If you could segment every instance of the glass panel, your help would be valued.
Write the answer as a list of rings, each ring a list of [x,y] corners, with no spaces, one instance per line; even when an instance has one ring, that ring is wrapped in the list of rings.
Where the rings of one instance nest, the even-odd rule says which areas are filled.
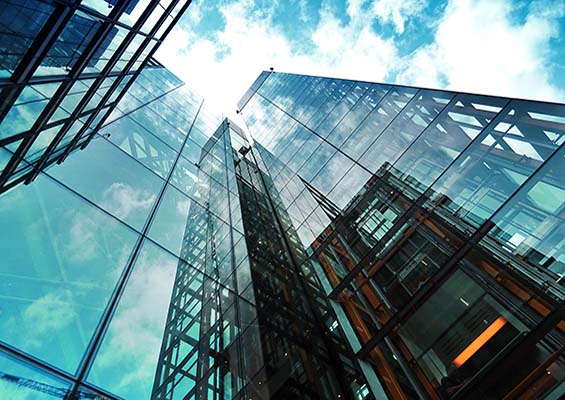
[[[128,32],[124,27],[113,26],[110,31],[92,57],[89,61],[84,70],[85,73],[92,72],[101,72],[121,44],[125,38]]]
[[[190,139],[188,139],[182,151],[182,155],[187,158],[190,162],[197,164],[200,162],[201,152],[202,154],[202,147]]]
[[[341,179],[352,166],[353,162],[337,150],[332,157],[322,168],[316,177],[311,182],[315,188],[325,195],[327,195],[331,190]]]
[[[60,83],[50,84],[36,85],[25,87],[10,110],[0,124],[0,138],[6,138],[28,130],[32,127],[43,110],[46,106],[48,102],[47,96],[55,92]]]
[[[112,72],[120,72],[124,71],[126,66],[130,61],[141,46],[144,41],[146,37],[138,33],[129,43],[124,51],[120,56],[116,63],[112,68]]]
[[[126,152],[165,179],[176,158],[176,153],[169,147],[127,116],[126,116],[110,124],[103,127],[100,131],[100,135],[105,137]]]
[[[153,239],[178,256],[187,251],[190,246],[198,244],[192,236],[201,234],[202,225],[207,223],[207,211],[196,202],[183,194],[178,190],[173,187],[168,186],[154,218],[149,233],[149,237]]]
[[[565,184],[563,178],[563,171],[565,171],[565,147],[562,146],[552,159],[525,184],[516,194],[492,219],[495,226],[481,243],[489,248],[506,262],[510,262],[513,267],[535,281],[540,282],[550,279],[561,280],[565,274]],[[542,274],[546,270],[552,271],[548,274]]]
[[[149,33],[156,25],[158,21],[163,14],[165,10],[161,4],[160,4],[155,7],[155,8],[142,26],[141,31],[145,33]]]
[[[9,161],[12,156],[12,153],[2,147],[0,147],[0,173],[1,173]],[[21,141],[14,143],[18,146],[20,145]]]
[[[446,168],[452,161],[458,157],[461,153],[494,118],[497,114],[508,101],[507,99],[467,95],[458,95],[455,101],[427,128],[423,131],[421,135],[412,142],[410,146],[394,164],[394,167],[403,178],[410,180],[413,185],[421,191],[433,182]]]
[[[107,211],[138,229],[142,228],[162,186],[164,185],[164,181],[103,138],[98,137],[89,145],[88,150],[76,153],[62,164],[49,169],[49,173]]]
[[[25,160],[31,163],[40,158],[44,151],[50,144],[57,134],[61,128],[61,124],[52,128],[48,129],[44,131],[37,137],[28,151],[25,156]]]
[[[298,175],[302,178],[307,181],[311,181],[318,172],[336,151],[334,147],[330,146],[327,142],[322,142],[318,148],[314,151],[312,155],[299,171]],[[329,190],[330,188],[326,188]]]
[[[328,195],[328,198],[341,209],[344,209],[347,204],[354,198],[363,194],[364,191],[361,190],[371,177],[371,175],[363,168],[356,164],[353,164],[351,168]]]
[[[1,195],[0,220],[0,251],[2,258],[0,265],[0,295],[2,307],[2,317],[0,321],[0,339],[69,372],[74,372],[79,362],[133,247],[137,235],[115,220],[41,174],[31,186],[19,186]]]
[[[441,383],[440,391],[452,394],[463,382],[471,377],[485,365],[515,337],[525,330],[524,326],[467,275],[458,270],[454,275],[433,294],[400,328],[399,333],[408,348],[428,377]],[[472,353],[468,347],[480,337],[484,339],[479,347],[474,346]]]
[[[355,142],[365,143],[366,138],[370,138],[370,132],[377,137],[359,161],[370,170],[375,172],[384,165],[393,163],[410,145],[442,110],[451,99],[454,94],[428,90],[421,90],[388,127],[385,120],[381,125],[378,115],[371,116],[359,131],[352,136],[345,145],[346,151],[356,155],[363,153],[364,149],[357,146]],[[374,122],[378,122],[376,129],[372,130]],[[366,128],[369,132],[362,133]],[[382,131],[385,126],[386,130]]]
[[[94,36],[101,24],[99,20],[78,10],[72,17],[63,30],[52,47],[51,47],[34,74],[36,76],[67,74],[74,66],[83,52]]]
[[[374,108],[391,87],[386,86],[376,85],[372,85],[365,93],[362,98],[357,101],[353,107],[328,136],[328,140],[335,145],[339,147],[364,120],[369,114],[373,115],[377,112]],[[394,111],[390,110],[387,114],[392,114],[391,118],[397,113],[402,106],[399,104]],[[404,104],[412,97],[407,96]],[[412,96],[416,89],[411,89]],[[386,103],[392,103],[389,99]],[[391,95],[386,96],[390,99]],[[397,94],[397,98],[401,96]],[[407,92],[408,90],[403,90]]]
[[[433,186],[432,198],[437,199],[441,198],[441,207],[449,213],[445,216],[451,219],[451,223],[457,224],[458,218],[454,218],[453,214],[474,226],[478,226],[491,216],[502,204],[555,150],[565,139],[565,125],[530,117],[535,112],[544,112],[547,117],[565,117],[565,107],[535,104],[521,101],[513,101],[504,113],[498,116],[488,129],[481,133],[440,178]]]
[[[156,136],[171,146],[174,150],[179,150],[184,140],[185,135],[171,125],[166,121],[152,111],[147,107],[134,112],[128,115],[133,119]]]
[[[127,7],[124,13],[120,16],[119,21],[133,27],[134,25],[141,16],[149,4],[151,0],[139,0],[137,1],[131,1]],[[110,1],[116,1],[112,0]]]
[[[53,10],[52,6],[36,0],[2,0],[0,8],[0,55],[0,78],[10,76],[26,52]]]
[[[99,385],[127,399],[150,399],[163,337],[177,266],[180,261],[147,240],[141,249],[128,282],[97,355],[88,378],[89,382]]]
[[[64,399],[66,394],[70,392],[70,383],[58,379],[0,352],[0,395],[2,399],[48,400],[52,400],[54,395]]]
[[[367,117],[356,130],[352,132],[355,126],[348,132],[344,139],[348,138],[342,147],[343,151],[355,159],[358,159],[367,149],[382,133],[395,118],[401,113],[412,98],[413,98],[417,90],[410,88],[393,88],[388,93],[375,107]],[[335,144],[341,145],[341,141]],[[421,106],[424,111],[419,111],[424,113],[425,109]],[[347,138],[350,133],[352,135]]]
[[[180,157],[175,167],[175,169],[171,178],[171,183],[181,190],[185,193],[194,197],[199,197],[196,193],[198,188],[199,176],[200,175],[200,179],[206,179],[195,164],[190,162],[183,157]]]
[[[81,5],[85,6],[92,9],[99,13],[107,16],[112,10],[114,5],[116,4],[117,0],[82,0]],[[132,6],[128,6],[128,8],[130,7]],[[136,2],[131,2],[134,3]]]

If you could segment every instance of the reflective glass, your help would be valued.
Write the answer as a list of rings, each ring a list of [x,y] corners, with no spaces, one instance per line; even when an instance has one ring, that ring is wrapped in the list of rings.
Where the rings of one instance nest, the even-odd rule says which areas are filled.
[[[55,137],[61,128],[61,125],[59,125],[41,132],[39,136],[35,139],[31,147],[27,152],[25,156],[26,161],[31,162],[35,161],[41,156],[43,152],[49,145]]]
[[[142,32],[148,33],[154,29],[162,15],[164,14],[165,10],[162,4],[158,4],[155,8],[151,13],[143,25],[141,29]]]
[[[200,179],[204,178],[195,164],[187,160],[183,157],[180,157],[175,167],[175,169],[171,178],[171,183],[188,195],[195,196],[195,193],[198,188],[198,183]]]
[[[374,115],[375,113],[374,107],[378,105],[383,97],[391,89],[387,86],[376,85],[372,85],[364,94],[362,98],[358,99],[352,108],[329,134],[328,139],[330,142],[337,146],[341,146],[343,143],[351,134],[365,119],[370,113]],[[372,132],[374,136],[377,132]]]
[[[399,331],[400,335],[413,355],[429,378],[442,382],[445,390],[453,384],[456,374],[459,380],[468,379],[492,359],[514,337],[526,329],[523,324],[489,295],[468,276],[460,271],[458,271],[444,284],[403,324]],[[475,344],[476,350],[467,358],[465,351],[483,332],[490,329],[494,333],[485,340],[479,340],[480,345]]]
[[[93,55],[91,60],[90,60],[83,71],[87,73],[92,72],[101,72],[121,44],[125,38],[128,32],[126,29],[118,26],[113,26],[110,31],[100,45],[100,46]],[[108,9],[107,5],[105,9]]]
[[[72,69],[86,47],[90,43],[102,22],[94,17],[80,11],[76,11],[59,36],[42,61],[41,64],[34,73],[35,76],[66,74]]]
[[[343,140],[337,141],[334,138],[333,142],[339,146],[343,143],[342,150],[355,159],[358,159],[367,149],[382,133],[387,127],[403,110],[416,93],[416,90],[411,88],[392,88],[381,101],[377,103],[375,107],[363,122],[359,126],[350,128]],[[329,139],[332,140],[332,135]]]
[[[334,202],[340,209],[344,209],[347,204],[354,198],[363,194],[363,191],[361,190],[371,177],[371,174],[357,164],[353,164],[351,168],[328,195],[328,198]]]
[[[12,153],[8,151],[4,148],[0,146],[0,173],[1,173],[9,161],[12,156]],[[14,143],[17,145],[19,145],[21,141]]]
[[[497,254],[502,251],[499,255],[507,262],[511,262],[514,267],[532,279],[537,280],[553,279],[560,280],[565,276],[565,217],[563,212],[565,204],[565,184],[563,178],[563,171],[565,171],[565,147],[562,146],[552,159],[527,182],[518,191],[504,207],[491,218],[495,225],[483,242],[485,246],[498,248]],[[552,272],[549,278],[546,274],[538,275],[546,269]],[[515,256],[509,261],[509,255]]]
[[[81,5],[85,6],[99,13],[104,15],[108,15],[112,11],[113,7],[117,0],[82,0]]]
[[[52,5],[36,0],[2,0],[0,3],[0,53],[2,56],[0,59],[0,77],[9,77],[16,67],[47,20],[50,14],[54,9]]]
[[[298,175],[302,178],[310,182],[318,172],[326,163],[330,158],[336,151],[334,147],[330,146],[327,142],[322,142],[318,148],[313,152],[311,156],[304,165],[300,168]],[[326,188],[329,190],[330,188]]]
[[[354,134],[345,144],[346,151],[352,155],[364,154],[360,159],[360,163],[374,172],[386,164],[392,164],[410,145],[414,140],[443,109],[453,96],[454,94],[428,90],[421,90],[398,116],[387,126],[385,121],[381,124],[381,117],[376,115],[370,117],[360,130]],[[360,144],[369,144],[365,141],[374,135],[376,137],[372,145],[366,150]],[[377,129],[373,130],[374,119],[379,121]],[[380,107],[374,111],[379,112]],[[359,148],[355,143],[360,143]],[[363,134],[365,127],[367,132]]]
[[[197,164],[200,162],[200,158],[201,156],[202,150],[201,146],[194,142],[189,138],[184,146],[182,151],[182,155],[187,158],[190,162]]]
[[[126,9],[124,13],[120,16],[119,21],[133,27],[137,21],[141,16],[151,1],[152,0],[140,0],[136,1],[131,1],[129,6]]]
[[[34,85],[25,87],[16,100],[15,104],[10,109],[0,124],[0,138],[6,138],[28,130],[32,127],[41,113],[48,103],[48,99],[44,94],[48,95],[53,93],[61,83]]]
[[[137,236],[131,230],[41,174],[31,186],[20,186],[1,195],[2,206],[0,210],[0,252],[2,259],[0,266],[0,296],[2,300],[2,317],[0,321],[0,339],[37,357],[73,373],[79,362],[132,249]]]
[[[190,239],[196,232],[192,232],[193,224],[200,226],[202,220],[207,212],[195,201],[191,199],[178,190],[173,187],[168,186],[164,194],[150,228],[148,236],[175,254],[180,256],[182,251],[186,251],[185,246],[190,247],[199,243],[194,243],[194,239]]]
[[[142,47],[146,37],[138,33],[129,43],[124,51],[120,56],[120,57],[112,68],[112,72],[121,72],[125,70],[127,65],[133,58],[136,52]]]
[[[311,182],[321,193],[327,195],[331,190],[341,179],[352,166],[353,162],[340,152],[336,151],[330,159],[321,169],[316,176]]]
[[[176,157],[175,151],[158,139],[140,125],[127,116],[125,116],[110,124],[103,127],[100,131],[100,135],[105,137],[126,152],[165,179],[173,164]]]
[[[424,188],[432,183],[446,168],[452,161],[458,157],[461,153],[494,118],[497,114],[508,101],[506,99],[468,95],[458,95],[455,102],[448,106],[442,114],[412,142],[410,146],[394,164],[394,168],[404,177],[408,177],[419,188]]]
[[[63,397],[70,391],[70,384],[47,374],[0,352],[0,395],[2,399],[48,400],[53,399],[52,393]],[[49,389],[51,393],[44,391],[36,390],[40,385]]]
[[[145,241],[137,257],[130,277],[124,290],[88,377],[88,381],[105,388],[118,395],[128,399],[151,399],[151,392],[162,342],[174,281],[179,260],[150,242]]]
[[[146,107],[129,114],[130,117],[159,138],[176,150],[179,150],[184,140],[185,135],[151,110],[150,107]]]
[[[565,117],[565,107],[538,105],[521,101],[514,101],[495,119],[488,129],[484,130],[439,179],[432,187],[434,199],[442,198],[441,207],[458,216],[474,226],[478,226],[491,216],[498,208],[555,150],[565,139],[565,123],[560,124],[547,119],[553,117]],[[537,119],[530,116],[536,115]]]
[[[84,196],[112,214],[136,228],[141,229],[145,222],[161,188],[164,184],[164,181],[103,138],[99,137],[92,141],[87,150],[76,153],[62,164],[49,169],[49,173]]]

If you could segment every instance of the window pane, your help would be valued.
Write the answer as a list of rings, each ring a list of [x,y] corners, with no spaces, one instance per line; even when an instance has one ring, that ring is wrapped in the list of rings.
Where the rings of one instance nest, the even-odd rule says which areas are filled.
[[[428,90],[421,90],[396,118],[387,126],[386,121],[375,115],[370,116],[367,121],[345,144],[345,148],[353,155],[362,154],[365,150],[361,145],[365,143],[363,138],[370,136],[371,130],[376,138],[371,146],[359,160],[362,164],[374,172],[387,163],[393,164],[398,158],[444,108],[452,98],[454,94]],[[364,134],[365,128],[370,132]],[[361,143],[358,148],[356,141]],[[375,112],[379,112],[379,106]]]
[[[26,87],[21,93],[14,104],[8,112],[4,119],[0,123],[0,138],[6,138],[21,133],[30,129],[36,121],[39,116],[48,103],[48,99],[45,96],[53,93],[60,84],[60,83],[53,84],[35,85]],[[42,92],[46,93],[43,96]]]
[[[53,10],[52,6],[36,0],[2,0],[0,4],[0,78],[10,76],[29,47]]]
[[[130,117],[159,138],[171,146],[174,150],[179,150],[186,136],[178,130],[152,111],[147,107],[134,112],[130,114]]]
[[[83,52],[94,36],[101,23],[99,20],[78,10],[67,24],[51,48],[34,74],[36,76],[66,74],[71,70]]]
[[[0,295],[2,306],[2,317],[0,321],[0,339],[31,354],[73,373],[78,364],[127,260],[137,236],[123,225],[41,174],[31,186],[19,186],[2,195],[0,213],[0,251],[2,258],[0,265]]]
[[[174,151],[169,147],[127,116],[126,116],[106,126],[100,131],[100,135],[107,137],[113,143],[164,178],[166,177],[175,159],[176,155]]]
[[[180,257],[182,251],[186,251],[186,247],[196,245],[195,241],[197,236],[203,233],[200,229],[207,224],[206,210],[193,200],[183,194],[178,190],[173,187],[168,186],[154,218],[148,236]],[[185,247],[182,243],[186,243]]]
[[[0,381],[0,394],[3,399],[47,400],[52,400],[53,396],[49,393],[40,392],[34,387],[30,385],[27,387],[18,381],[18,377],[27,380],[24,382],[35,383],[39,385],[48,385],[50,389],[63,395],[71,388],[69,383],[55,378],[41,371],[23,363],[7,355],[0,353],[0,374],[5,374]]]
[[[433,198],[444,196],[441,207],[463,219],[474,226],[478,226],[492,215],[520,186],[558,147],[565,139],[565,125],[530,117],[536,113],[545,112],[546,118],[565,117],[565,107],[535,104],[522,101],[513,101],[504,113],[499,114],[488,129],[481,133],[440,178],[433,185]],[[550,197],[551,189],[546,193]]]
[[[174,282],[179,260],[147,241],[143,245],[137,258],[131,275],[92,367],[88,380],[128,399],[150,399],[154,379]]]
[[[76,153],[62,164],[49,169],[49,173],[104,209],[137,229],[142,228],[162,186],[164,181],[103,138],[98,137],[89,146],[87,150]]]
[[[565,147],[562,146],[558,153],[519,190],[516,194],[492,219],[496,225],[482,243],[486,246],[490,247],[494,246],[496,253],[503,257],[504,261],[512,260],[512,266],[537,282],[549,279],[561,279],[565,274],[565,186],[562,175],[565,170]],[[546,269],[550,271],[550,277],[542,272]]]
[[[411,145],[394,164],[394,168],[404,176],[413,181],[417,188],[425,188],[437,178],[455,158],[457,158],[469,143],[488,125],[507,102],[506,99],[467,95],[459,95],[456,102],[447,108],[445,112],[434,121]]]

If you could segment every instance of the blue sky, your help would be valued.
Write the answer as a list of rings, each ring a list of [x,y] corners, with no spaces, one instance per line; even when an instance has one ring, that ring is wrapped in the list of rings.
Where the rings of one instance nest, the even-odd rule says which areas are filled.
[[[559,102],[565,102],[565,0],[520,1],[502,0],[454,0],[450,1],[396,0],[234,0],[212,1],[195,0],[158,52],[157,58],[197,91],[228,114],[234,113],[236,103],[260,72],[271,67],[280,72],[290,72],[439,88]]]

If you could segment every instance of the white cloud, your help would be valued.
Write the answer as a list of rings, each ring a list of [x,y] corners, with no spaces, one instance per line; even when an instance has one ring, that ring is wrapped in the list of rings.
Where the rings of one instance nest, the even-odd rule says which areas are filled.
[[[325,5],[320,11],[320,20],[311,33],[302,43],[293,42],[273,21],[273,9],[257,10],[252,0],[238,0],[218,7],[225,21],[225,27],[212,38],[197,37],[193,28],[196,22],[190,16],[192,5],[188,12],[189,17],[184,26],[175,28],[157,54],[157,58],[178,75],[192,88],[201,93],[211,102],[216,104],[231,117],[237,119],[233,114],[237,102],[261,71],[272,67],[280,71],[382,81],[395,63],[396,50],[392,41],[380,37],[370,27],[373,17],[368,14],[361,14],[346,23],[341,22],[335,11]]]
[[[545,100],[563,101],[565,92],[551,84],[548,69],[549,40],[559,34],[558,19],[564,16],[564,4],[544,9],[532,4],[523,24],[519,24],[513,21],[510,14],[513,6],[509,1],[499,1],[483,0],[478,1],[460,0],[450,2],[438,23],[434,42],[417,50],[406,62],[404,69],[397,79],[399,82],[430,87],[439,87],[447,85],[449,89],[497,95]]]
[[[156,198],[155,194],[150,193],[134,188],[128,184],[120,182],[113,182],[103,193],[101,204],[105,209],[120,219],[125,219],[132,213],[144,210],[148,210],[153,204]]]
[[[401,1],[395,0],[378,0],[373,3],[372,9],[375,14],[380,18],[382,22],[392,22],[397,33],[401,34],[404,32],[406,20],[410,17],[422,11],[425,4],[423,0],[405,0]]]
[[[176,259],[159,250],[147,248],[140,253],[125,292],[110,326],[104,343],[96,360],[93,371],[95,382],[97,379],[117,393],[129,397],[141,394],[148,395],[152,385],[159,353],[177,265]]]
[[[511,12],[515,6],[508,0],[450,1],[431,27],[422,25],[422,30],[432,30],[433,41],[410,54],[400,57],[397,37],[383,37],[374,31],[375,24],[392,23],[397,34],[401,34],[413,18],[419,18],[421,25],[426,18],[420,18],[426,4],[421,0],[392,1],[388,0],[350,0],[346,2],[346,16],[342,16],[325,1],[320,8],[318,23],[307,30],[300,41],[285,32],[273,17],[277,1],[270,8],[258,9],[256,2],[249,0],[234,0],[217,6],[225,24],[220,30],[206,37],[198,37],[195,27],[207,11],[198,3],[190,6],[186,23],[174,30],[159,51],[158,58],[219,109],[238,121],[234,113],[236,103],[249,87],[260,71],[273,67],[278,71],[356,79],[380,82],[384,81],[498,95],[560,101],[565,97],[563,90],[555,87],[551,82],[548,62],[550,40],[558,35],[558,19],[564,16],[563,3],[531,4],[524,21],[514,20]],[[307,6],[299,1],[294,5],[304,12]]]
[[[63,242],[66,251],[69,255],[70,260],[74,263],[82,263],[90,261],[96,256],[97,248],[96,231],[97,233],[98,226],[94,219],[90,217],[87,213],[72,213],[70,228],[68,234],[69,239],[68,243]]]
[[[77,317],[72,304],[72,294],[70,290],[61,290],[57,292],[51,292],[35,300],[23,310],[21,322],[23,323],[21,334],[24,335],[24,343],[26,347],[34,348],[38,348],[44,345],[47,338],[46,337],[53,334],[53,332],[59,332],[65,329]]]

